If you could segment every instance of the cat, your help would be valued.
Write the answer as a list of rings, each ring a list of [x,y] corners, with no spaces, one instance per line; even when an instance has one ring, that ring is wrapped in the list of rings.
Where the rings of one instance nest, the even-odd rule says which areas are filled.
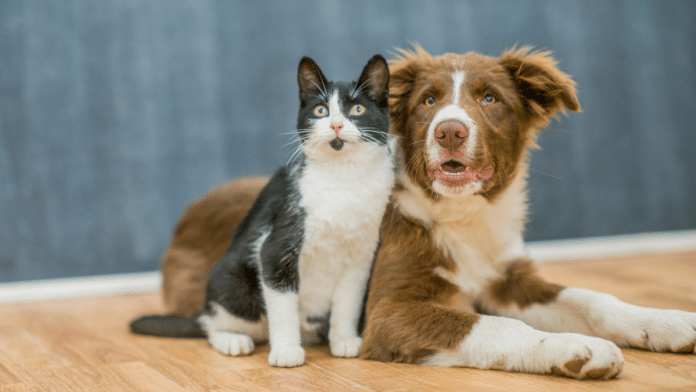
[[[235,356],[252,353],[255,342],[268,341],[270,345],[269,362],[271,366],[294,367],[304,364],[304,350],[301,345],[328,341],[332,355],[339,357],[357,357],[362,342],[358,330],[373,260],[379,241],[379,227],[393,187],[395,174],[389,136],[388,84],[389,70],[385,59],[379,54],[368,60],[357,82],[329,82],[313,59],[305,57],[299,62],[298,75],[300,105],[297,124],[299,146],[289,163],[274,174],[234,233],[234,239],[227,253],[211,270],[203,311],[197,317],[145,316],[131,322],[131,331],[141,334],[174,337],[206,337],[211,345],[223,354]]]

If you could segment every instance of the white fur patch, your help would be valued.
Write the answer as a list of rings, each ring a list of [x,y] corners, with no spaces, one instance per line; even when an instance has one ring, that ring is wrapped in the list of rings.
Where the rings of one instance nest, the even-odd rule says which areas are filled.
[[[482,316],[472,329],[456,351],[440,352],[429,357],[423,364],[441,366],[465,366],[486,369],[498,369],[510,371],[545,374],[559,372],[571,377],[580,378],[592,377],[590,372],[598,372],[604,379],[613,377],[621,372],[624,360],[620,350],[615,344],[602,339],[569,333],[555,334],[536,330],[519,321],[502,317]]]
[[[555,301],[547,304],[536,304],[521,310],[515,305],[499,309],[485,305],[497,314],[516,318],[540,329],[556,332],[572,332],[595,336],[610,340],[621,346],[642,348],[654,351],[676,351],[686,347],[691,347],[696,341],[696,314],[677,310],[652,309],[625,303],[611,295],[581,288],[568,287],[561,291]]]
[[[461,91],[463,83],[465,79],[465,73],[462,71],[457,71],[452,74],[453,83],[452,86],[453,95],[452,104],[459,106],[459,102],[461,98]]]
[[[455,120],[464,124],[467,128],[469,133],[466,143],[466,156],[473,157],[477,141],[477,129],[476,124],[464,109],[459,106],[454,104],[450,104],[437,112],[430,124],[428,130],[426,142],[428,157],[431,159],[438,156],[439,148],[435,138],[435,130],[439,124],[445,121]]]
[[[269,354],[269,365],[281,367],[293,367],[302,365],[304,362],[304,350],[301,346],[301,332],[300,319],[298,311],[299,307],[299,299],[297,294],[293,292],[281,292],[262,284],[264,300],[265,304],[269,330],[269,341],[271,350]]]
[[[252,322],[230,314],[222,305],[212,302],[212,315],[205,314],[198,319],[199,323],[206,332],[208,340],[212,347],[223,354],[235,356],[248,354],[252,352],[254,348],[253,341],[262,342],[268,339],[268,329],[267,320],[262,316],[261,320],[257,322]]]

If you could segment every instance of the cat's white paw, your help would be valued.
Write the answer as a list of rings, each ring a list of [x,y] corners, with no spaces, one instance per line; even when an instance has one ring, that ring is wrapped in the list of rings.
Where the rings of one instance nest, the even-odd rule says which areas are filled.
[[[330,342],[330,350],[332,355],[336,357],[354,358],[358,356],[362,341],[361,337],[353,337],[351,338],[335,341]]]
[[[640,323],[638,332],[642,340],[636,346],[654,351],[666,352],[689,353],[696,353],[696,313],[687,312],[675,310],[665,310],[651,309],[650,315]]]
[[[624,360],[620,349],[613,343],[603,339],[576,334],[556,334],[543,339],[541,345],[548,356],[547,359],[548,373],[580,379],[607,379],[615,377],[622,371]]]
[[[294,367],[302,365],[304,363],[305,351],[301,346],[285,346],[281,347],[271,348],[268,359],[270,365],[278,367]]]
[[[235,356],[250,354],[254,349],[254,344],[252,340],[249,336],[225,331],[217,331],[212,333],[211,333],[208,339],[211,346],[221,353],[226,355]]]

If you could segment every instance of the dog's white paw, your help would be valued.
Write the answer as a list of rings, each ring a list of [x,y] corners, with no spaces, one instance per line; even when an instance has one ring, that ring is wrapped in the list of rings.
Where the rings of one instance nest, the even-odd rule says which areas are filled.
[[[344,339],[330,342],[330,350],[332,355],[336,357],[354,358],[358,356],[362,341],[361,337],[351,337],[353,338]]]
[[[696,353],[696,313],[692,313],[675,310],[660,310],[654,309],[650,312],[650,316],[645,318],[640,324],[642,342],[637,342],[636,346],[654,351],[664,352],[687,353]]]
[[[547,363],[548,373],[580,379],[607,379],[615,377],[622,372],[624,360],[620,349],[612,342],[602,339],[576,334],[555,334],[540,341],[542,347],[546,347],[551,360]]]
[[[301,346],[283,346],[281,347],[271,348],[268,359],[270,365],[278,367],[294,367],[302,365],[304,363],[305,351]]]
[[[250,354],[254,349],[254,344],[252,340],[249,336],[225,331],[216,331],[211,334],[208,339],[211,346],[221,353],[226,355],[235,356]]]

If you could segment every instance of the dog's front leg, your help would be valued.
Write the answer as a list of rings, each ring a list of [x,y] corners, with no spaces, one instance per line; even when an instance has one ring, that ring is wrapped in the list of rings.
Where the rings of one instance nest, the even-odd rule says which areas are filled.
[[[485,369],[497,369],[530,373],[551,374],[582,379],[610,379],[621,373],[624,361],[620,349],[614,344],[603,339],[572,333],[551,333],[537,330],[522,322],[510,318],[491,316],[482,316],[456,350],[452,351],[441,351],[427,358],[423,363],[442,366],[454,366],[461,365]]]
[[[673,310],[646,308],[625,303],[611,295],[581,288],[570,287],[564,288],[546,283],[537,276],[530,263],[526,261],[511,264],[505,277],[499,281],[493,283],[481,302],[481,309],[487,313],[518,319],[537,329],[552,332],[571,332],[594,336],[609,340],[623,347],[632,347],[658,351],[686,353],[696,353],[696,313]],[[545,296],[538,293],[550,287],[556,288]]]
[[[428,301],[400,300],[395,302],[385,301],[375,306],[364,333],[365,344],[360,356],[367,359],[390,360],[440,366],[464,366],[485,369],[496,369],[529,373],[561,375],[581,379],[606,379],[614,377],[620,373],[624,362],[620,349],[613,343],[602,339],[576,334],[566,333],[562,334],[539,331],[520,321],[508,318],[467,313]]]

